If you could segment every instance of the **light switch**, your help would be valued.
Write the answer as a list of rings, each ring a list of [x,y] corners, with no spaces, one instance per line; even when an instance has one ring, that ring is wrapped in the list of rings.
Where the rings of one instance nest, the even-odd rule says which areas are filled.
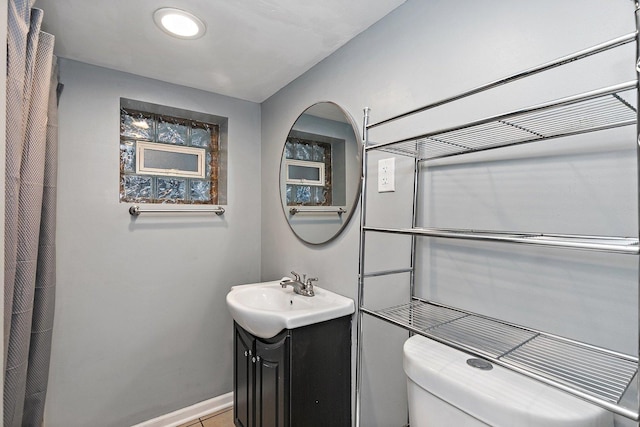
[[[378,162],[378,192],[391,192],[395,191],[395,158],[388,158],[386,159],[380,159]]]

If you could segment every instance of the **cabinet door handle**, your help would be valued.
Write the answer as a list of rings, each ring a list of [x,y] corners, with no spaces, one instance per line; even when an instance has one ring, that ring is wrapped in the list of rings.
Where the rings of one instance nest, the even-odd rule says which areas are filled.
[[[256,358],[254,357],[252,357],[252,362],[255,363],[256,362]]]
[[[249,354],[248,351],[245,350],[244,352],[244,356],[247,357],[248,357]]]
[[[261,360],[259,355],[258,357],[257,355],[256,360],[258,362]]]
[[[248,353],[249,356],[253,355],[252,354],[252,350],[249,350]]]

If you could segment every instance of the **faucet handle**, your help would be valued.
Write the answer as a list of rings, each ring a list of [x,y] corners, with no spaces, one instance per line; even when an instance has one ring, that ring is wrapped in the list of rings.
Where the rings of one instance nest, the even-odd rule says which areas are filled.
[[[306,284],[309,286],[312,286],[312,282],[317,281],[318,281],[318,278],[316,277],[311,277],[313,278],[309,278],[306,280]]]
[[[291,271],[291,273],[294,277],[295,281],[299,281],[300,279],[300,275],[295,272],[296,271]]]

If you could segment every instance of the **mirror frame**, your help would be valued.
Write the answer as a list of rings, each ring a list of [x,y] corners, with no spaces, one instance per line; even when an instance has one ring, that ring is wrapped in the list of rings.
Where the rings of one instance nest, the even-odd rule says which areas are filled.
[[[279,176],[278,180],[280,203],[287,224],[296,237],[304,243],[309,245],[318,246],[329,243],[338,237],[342,233],[353,217],[354,213],[358,206],[362,189],[362,175],[363,142],[357,125],[350,114],[346,110],[336,103],[331,101],[319,101],[306,108],[296,118],[290,126],[284,142],[280,158]],[[339,110],[345,118],[345,122],[351,127],[356,145],[356,164],[352,165],[357,169],[357,182],[354,194],[351,200],[345,200],[345,204],[347,212],[342,214],[338,214],[342,219],[342,223],[338,229],[332,235],[321,241],[309,241],[302,236],[295,229],[290,220],[291,215],[290,210],[293,206],[286,206],[286,183],[283,179],[283,168],[285,164],[285,156],[286,142],[294,127],[300,118],[310,109],[319,104],[330,104]],[[346,193],[345,198],[350,196]]]

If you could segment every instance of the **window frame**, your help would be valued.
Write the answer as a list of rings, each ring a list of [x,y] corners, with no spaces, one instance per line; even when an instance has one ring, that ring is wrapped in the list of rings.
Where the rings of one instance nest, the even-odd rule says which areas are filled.
[[[325,171],[325,163],[316,161],[308,161],[292,159],[285,159],[286,173],[286,183],[296,185],[306,185],[324,187],[326,182]],[[315,169],[318,169],[319,180],[310,180],[302,178],[291,178],[289,166],[297,166]]]
[[[206,179],[206,169],[205,165],[206,153],[206,149],[195,147],[190,147],[153,142],[141,141],[136,141],[136,174],[141,175],[154,175],[180,177]],[[147,150],[152,151],[160,151],[173,153],[188,154],[197,156],[197,170],[194,172],[186,170],[177,169],[157,168],[149,167],[145,166],[145,153]]]

